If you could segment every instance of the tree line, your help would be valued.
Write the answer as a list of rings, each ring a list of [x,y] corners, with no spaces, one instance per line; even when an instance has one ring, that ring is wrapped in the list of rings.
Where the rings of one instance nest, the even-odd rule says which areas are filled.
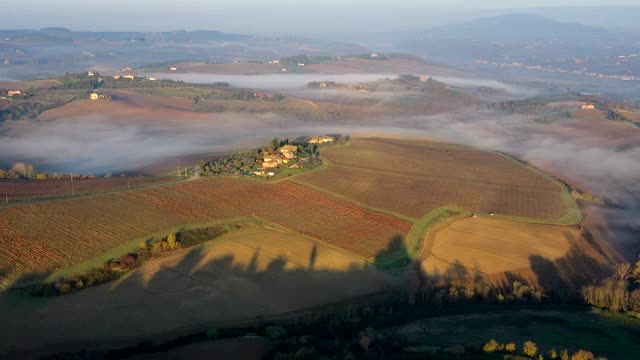
[[[83,174],[59,173],[56,172],[52,173],[45,171],[39,171],[31,164],[23,162],[16,162],[7,170],[0,168],[0,179],[10,179],[15,180],[19,179],[36,180],[64,180],[72,178],[70,177],[81,179],[94,179],[97,177],[93,174]],[[111,172],[105,175],[106,178],[111,177]]]
[[[548,355],[548,359],[567,360],[607,360],[603,357],[597,357],[591,352],[587,350],[581,349],[570,355],[567,349],[562,350],[550,349],[546,354],[540,349],[536,343],[530,340],[526,340],[522,346],[521,353],[528,358],[539,360],[544,360]],[[494,339],[492,339],[484,345],[482,349],[484,353],[494,354],[515,354],[519,352],[517,346],[514,342],[503,344],[498,342]]]
[[[593,285],[587,286],[582,289],[582,297],[586,303],[597,307],[614,311],[640,314],[640,258],[634,266],[628,263],[624,263],[617,265],[614,274],[608,278],[600,281]]]
[[[82,273],[76,274],[51,281],[23,286],[18,285],[12,289],[13,292],[24,293],[37,297],[66,295],[116,280],[131,271],[141,266],[146,262],[163,254],[184,248],[195,246],[207,241],[213,240],[225,234],[243,229],[247,225],[243,223],[227,224],[198,229],[182,230],[158,239],[150,238],[139,243],[138,248],[121,256],[109,259],[103,263],[102,267],[90,269]]]

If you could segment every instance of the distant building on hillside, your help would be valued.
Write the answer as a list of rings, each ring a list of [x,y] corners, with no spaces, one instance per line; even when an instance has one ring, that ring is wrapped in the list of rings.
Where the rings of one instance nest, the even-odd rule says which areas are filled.
[[[297,63],[298,66],[303,67],[305,66],[305,63]]]
[[[288,72],[288,69],[287,68],[283,68],[282,67],[281,72]]]
[[[379,54],[375,52],[373,53],[371,53],[370,56],[372,58],[377,58]]]
[[[130,75],[125,75],[124,78],[127,79],[131,80],[135,79],[135,76],[133,75],[128,74]]]
[[[116,80],[118,80],[122,77],[119,75],[115,75],[114,78]]]
[[[278,149],[278,152],[287,159],[292,159],[296,158],[296,154],[298,149],[297,146],[293,145],[285,145]]]
[[[276,155],[265,155],[263,159],[263,165],[262,163],[263,168],[276,168],[280,165],[282,164],[282,158]]]
[[[595,105],[593,104],[585,104],[581,106],[581,109],[584,110],[593,110],[595,109]]]
[[[90,100],[103,100],[108,99],[106,95],[94,92],[89,95]]]
[[[427,82],[428,80],[429,79],[425,76],[420,76],[419,79],[419,81],[423,82]]]
[[[7,96],[20,96],[22,95],[22,91],[20,90],[8,90],[7,94],[9,95]]]
[[[312,137],[308,142],[308,143],[313,144],[324,144],[332,142],[336,141],[335,140],[333,137],[329,136],[315,136],[317,137]]]
[[[172,71],[177,71],[177,67],[173,66],[175,67],[170,67],[169,70]]]

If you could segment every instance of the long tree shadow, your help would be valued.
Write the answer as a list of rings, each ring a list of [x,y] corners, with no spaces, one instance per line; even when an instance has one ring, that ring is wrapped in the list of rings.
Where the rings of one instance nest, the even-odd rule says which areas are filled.
[[[389,242],[387,248],[377,253],[374,258],[373,263],[376,268],[383,270],[397,268],[401,268],[411,263],[412,259],[406,246],[403,236],[399,234],[392,237]]]
[[[19,272],[15,266],[7,266],[0,270],[0,279],[3,281],[0,284],[0,292],[6,292],[12,294],[29,294],[33,296],[44,296],[59,292],[56,288],[50,284],[44,283],[46,279],[50,277],[52,273],[51,271],[43,272],[36,271],[24,272]]]
[[[439,285],[454,284],[467,289],[451,294],[438,292],[431,296],[435,305],[461,298],[471,299],[487,292],[480,272],[458,262],[431,274],[420,271],[406,272],[410,277],[392,276],[386,270],[410,263],[411,259],[401,236],[396,236],[389,241],[387,248],[376,255],[372,266],[354,262],[341,268],[327,262],[325,248],[315,245],[310,247],[308,253],[294,259],[256,248],[249,252],[237,252],[220,251],[214,246],[201,245],[152,260],[118,281],[57,298],[29,311],[16,310],[8,324],[6,341],[25,351],[47,345],[64,334],[65,344],[72,348],[86,341],[107,342],[138,341],[144,339],[163,340],[183,333],[188,329],[203,329],[289,313],[312,307],[365,295],[393,286],[394,291],[401,294],[408,290],[408,300],[430,292],[425,286],[433,286],[432,279],[437,277]],[[570,286],[560,274],[568,268],[586,266],[592,263],[577,254],[568,254],[567,258],[554,261],[540,257],[530,257],[531,267],[541,283],[546,286],[563,288]],[[38,311],[46,311],[49,316],[46,322],[37,320]],[[525,281],[513,273],[507,281]],[[67,316],[69,309],[74,309],[73,317]],[[29,329],[19,326],[23,323],[31,324]],[[40,334],[38,338],[33,338],[32,333]],[[85,323],[90,318],[91,327]]]

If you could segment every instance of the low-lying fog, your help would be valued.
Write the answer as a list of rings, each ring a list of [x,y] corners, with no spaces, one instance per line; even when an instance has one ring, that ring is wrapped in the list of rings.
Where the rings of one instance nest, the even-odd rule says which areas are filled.
[[[161,73],[151,75],[159,78],[198,84],[206,84],[218,82],[227,82],[233,87],[267,89],[281,91],[302,88],[306,87],[309,82],[333,81],[337,83],[364,83],[386,78],[398,78],[397,74],[386,73],[374,74],[369,73],[363,74],[334,75],[324,74],[278,74],[244,75],[210,74],[194,73]]]
[[[5,123],[0,128],[0,161],[7,162],[20,160],[34,162],[51,171],[68,171],[101,173],[142,167],[165,158],[232,150],[267,140],[275,136],[283,138],[322,133],[383,133],[431,137],[514,154],[534,164],[553,166],[572,178],[578,179],[598,192],[607,192],[621,199],[630,193],[640,194],[640,146],[621,150],[602,145],[592,145],[566,135],[566,130],[554,132],[554,124],[538,124],[530,117],[501,115],[491,111],[470,111],[456,114],[387,119],[372,119],[364,124],[360,121],[322,122],[288,118],[275,114],[252,114],[240,113],[212,114],[206,119],[187,121],[159,121],[155,124],[128,119],[113,119],[95,115],[79,118],[42,122],[22,121]]]
[[[352,84],[374,82],[381,79],[396,79],[400,74],[388,73],[382,73],[342,74],[338,75],[334,74],[311,73],[303,74],[277,74],[243,75],[210,74],[196,73],[159,73],[150,75],[159,78],[198,84],[206,84],[218,82],[227,82],[232,87],[266,89],[286,92],[292,90],[306,89],[308,83],[313,82],[331,81],[343,84]],[[433,76],[434,79],[456,87],[467,88],[473,88],[483,86],[505,91],[515,95],[532,96],[538,92],[492,79]]]

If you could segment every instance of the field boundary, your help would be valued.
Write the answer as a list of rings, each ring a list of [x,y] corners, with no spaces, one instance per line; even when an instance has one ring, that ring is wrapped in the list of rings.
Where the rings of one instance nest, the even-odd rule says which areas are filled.
[[[229,226],[241,223],[251,223],[270,231],[276,231],[293,235],[307,242],[318,244],[340,253],[356,261],[362,261],[368,264],[373,264],[372,260],[340,247],[322,240],[296,231],[284,226],[265,219],[255,215],[249,216],[237,217],[205,222],[185,224],[157,231],[131,240],[111,249],[105,253],[92,259],[64,269],[54,271],[44,278],[22,283],[11,283],[7,286],[0,289],[0,293],[12,287],[22,287],[40,283],[47,283],[55,281],[62,278],[81,274],[96,268],[101,268],[103,263],[111,259],[122,257],[128,253],[137,249],[141,243],[153,239],[161,239],[172,233],[177,233],[182,231],[203,229],[214,226],[229,225]],[[211,239],[199,244],[181,250],[188,250],[207,243],[210,241],[218,241],[218,239]],[[152,258],[151,260],[161,258],[169,254],[169,252]],[[219,241],[226,241],[223,238]]]
[[[554,176],[516,157],[506,153],[496,151],[495,153],[509,160],[518,164],[539,175],[544,177],[561,188],[561,197],[567,208],[567,214],[559,219],[555,220],[540,219],[521,217],[515,217],[499,215],[500,218],[513,219],[520,221],[538,223],[543,223],[553,225],[576,225],[580,223],[582,219],[582,214],[576,200],[571,195],[571,188],[562,181]]]
[[[414,261],[420,258],[428,247],[429,252],[431,247],[427,242],[428,237],[437,230],[449,226],[452,222],[467,217],[472,214],[466,210],[450,207],[442,207],[432,210],[420,219],[415,228],[412,228],[411,232],[416,231],[415,236],[415,241],[413,256]]]
[[[102,266],[103,263],[113,258],[117,258],[125,255],[133,250],[138,248],[141,242],[156,238],[162,238],[168,236],[169,234],[187,230],[195,230],[220,225],[232,225],[243,222],[251,222],[252,217],[237,217],[228,219],[190,224],[185,224],[157,231],[138,238],[132,239],[92,259],[67,268],[55,271],[48,275],[43,281],[50,282],[66,276],[76,275],[88,270]]]
[[[445,226],[458,219],[470,216],[472,212],[451,206],[445,206],[431,210],[423,217],[415,221],[411,229],[404,239],[405,249],[401,249],[394,253],[380,259],[376,259],[375,265],[382,269],[387,270],[396,269],[415,262],[420,259],[424,251],[427,237],[430,233],[441,226]]]
[[[48,197],[46,196],[39,198],[23,200],[14,200],[7,202],[9,203],[0,200],[0,208],[15,205],[35,203],[82,198],[115,193],[120,193],[128,191],[140,190],[153,188],[162,186],[173,185],[188,181],[197,180],[195,179],[189,178],[185,179],[175,180],[153,184],[147,185],[132,186],[131,188],[123,188],[121,187],[108,190],[76,195],[70,195],[54,196]],[[30,181],[39,181],[37,180],[27,180]]]
[[[369,210],[381,213],[395,217],[413,223],[419,220],[418,219],[399,214],[394,212],[374,207],[357,201],[348,197],[338,194],[334,193],[330,191],[307,183],[299,180],[295,179],[288,178],[287,180],[302,186],[304,186],[313,190],[330,196],[353,204],[363,208]]]

